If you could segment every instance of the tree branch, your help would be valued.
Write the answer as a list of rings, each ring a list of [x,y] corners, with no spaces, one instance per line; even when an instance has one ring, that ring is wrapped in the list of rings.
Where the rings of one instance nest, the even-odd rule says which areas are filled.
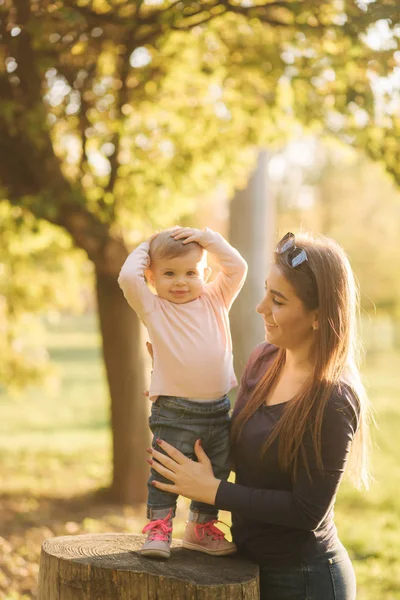
[[[34,59],[35,54],[32,49],[31,39],[28,26],[31,15],[29,9],[29,4],[23,0],[15,0],[14,4],[17,10],[17,18],[19,23],[23,26],[19,35],[15,38],[13,38],[18,69],[17,73],[21,81],[21,86],[27,101],[27,105],[31,107],[41,103],[41,80]]]
[[[115,10],[111,10],[106,13],[100,14],[86,7],[78,6],[70,0],[64,0],[64,4],[81,14],[91,26],[98,24],[106,27],[111,25],[131,28],[134,24],[137,35],[137,40],[139,44],[153,43],[159,37],[169,30],[189,31],[195,27],[202,25],[224,14],[230,13],[240,15],[247,18],[257,18],[263,23],[285,28],[294,24],[292,20],[285,20],[277,17],[276,9],[284,8],[294,20],[297,9],[303,8],[303,2],[279,0],[249,7],[233,4],[228,0],[197,3],[197,8],[192,2],[186,4],[190,14],[179,8],[183,0],[177,0],[167,7],[160,10],[152,10],[142,14],[138,8],[134,21],[131,17],[123,17]],[[319,21],[317,25],[303,24],[295,24],[300,30],[324,30],[328,27],[336,27],[332,24],[325,25]],[[168,21],[164,21],[168,12],[170,17]],[[150,31],[146,31],[146,27],[150,27]],[[211,15],[210,11],[217,11]],[[201,15],[205,15],[198,19]]]
[[[220,16],[226,12],[224,9],[223,11],[217,14],[213,14],[203,18],[203,19],[189,24],[180,26],[178,25],[171,25],[171,29],[175,31],[189,31],[193,29],[195,27],[200,26]]]
[[[91,125],[87,117],[87,112],[89,107],[84,98],[84,92],[89,86],[87,85],[93,81],[93,75],[96,65],[95,63],[85,68],[88,75],[85,80],[85,85],[82,90],[78,90],[80,95],[81,109],[78,116],[79,122],[79,129],[81,145],[81,156],[79,166],[80,177],[84,176],[84,169],[87,164],[86,145],[87,139],[85,133],[86,129]],[[72,90],[75,86],[75,73],[67,66],[69,65],[65,63],[58,66],[58,72],[65,77]]]
[[[84,6],[78,5],[73,0],[64,0],[64,5],[67,6],[81,15],[93,26],[98,25],[106,26],[111,24],[125,26],[129,25],[132,26],[132,17],[120,17],[116,11],[111,10],[105,13],[99,13]]]
[[[122,120],[123,118],[122,108],[124,104],[128,102],[128,89],[127,82],[130,71],[129,57],[135,48],[135,27],[132,30],[127,32],[124,42],[126,49],[119,59],[120,69],[118,75],[121,84],[116,105],[116,108],[118,112],[118,118]],[[113,192],[115,186],[119,164],[118,158],[121,138],[120,129],[113,135],[113,143],[115,147],[115,151],[110,159],[111,170],[109,180],[105,192]]]

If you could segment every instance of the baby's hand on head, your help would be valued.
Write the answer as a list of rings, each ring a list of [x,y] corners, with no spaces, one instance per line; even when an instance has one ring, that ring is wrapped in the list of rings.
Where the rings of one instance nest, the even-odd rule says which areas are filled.
[[[182,239],[184,244],[192,242],[196,242],[200,245],[202,245],[202,240],[205,232],[195,228],[186,227],[182,227],[171,233],[171,237],[176,240]]]

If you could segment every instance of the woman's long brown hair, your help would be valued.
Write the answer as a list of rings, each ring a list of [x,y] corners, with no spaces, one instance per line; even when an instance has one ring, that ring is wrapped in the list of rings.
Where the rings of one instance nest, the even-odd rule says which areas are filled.
[[[309,472],[303,441],[306,430],[310,430],[318,467],[322,469],[321,440],[321,429],[325,407],[334,390],[341,384],[348,386],[357,400],[359,413],[358,426],[352,445],[347,469],[357,487],[369,487],[369,438],[368,434],[371,409],[357,367],[360,348],[356,331],[358,311],[358,290],[348,258],[341,247],[329,238],[302,233],[296,236],[296,245],[307,252],[308,261],[295,269],[289,266],[285,255],[274,254],[274,261],[291,285],[307,310],[318,309],[319,328],[315,333],[315,341],[313,349],[314,370],[312,375],[292,401],[285,404],[283,415],[263,446],[263,455],[279,436],[279,460],[283,469],[288,470],[296,477],[300,458]],[[240,436],[245,424],[261,405],[265,403],[278,381],[285,363],[286,349],[280,348],[277,352],[274,360],[255,387],[248,401],[232,421],[231,432],[233,447]]]

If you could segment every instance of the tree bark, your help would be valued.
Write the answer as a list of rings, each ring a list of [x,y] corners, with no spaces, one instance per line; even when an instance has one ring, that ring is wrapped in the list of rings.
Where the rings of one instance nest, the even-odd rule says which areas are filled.
[[[144,536],[123,534],[91,534],[87,535],[58,537],[45,541],[42,547],[39,578],[38,600],[233,600],[259,600],[258,581],[258,565],[235,556],[223,557],[215,557],[181,548],[179,541],[173,539],[171,559],[167,560],[151,560],[141,557],[137,551],[144,542]]]
[[[104,359],[111,397],[111,424],[113,436],[113,477],[111,489],[113,500],[123,503],[138,503],[145,502],[147,497],[146,484],[148,473],[145,450],[150,443],[148,430],[146,426],[148,411],[148,401],[142,394],[145,385],[144,378],[144,361],[140,343],[140,323],[137,317],[126,301],[114,276],[101,272],[96,269],[96,285],[99,321],[102,338]]]
[[[266,151],[261,151],[258,157],[256,169],[250,178],[247,187],[242,190],[237,190],[230,206],[230,222],[229,241],[244,257],[248,263],[248,275],[244,287],[234,303],[231,313],[231,328],[235,360],[235,373],[239,378],[250,354],[256,345],[264,341],[265,334],[261,316],[257,314],[256,307],[264,295],[264,287],[273,248],[275,233],[275,204],[273,199],[268,193],[268,178],[267,171],[268,155]]]

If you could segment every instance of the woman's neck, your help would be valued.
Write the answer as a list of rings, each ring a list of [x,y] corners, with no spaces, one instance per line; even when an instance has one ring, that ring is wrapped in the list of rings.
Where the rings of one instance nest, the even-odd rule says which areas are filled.
[[[314,362],[311,356],[310,347],[305,347],[294,350],[286,349],[286,355],[285,360],[284,371],[295,374],[300,375],[308,375],[312,373],[314,369]]]

